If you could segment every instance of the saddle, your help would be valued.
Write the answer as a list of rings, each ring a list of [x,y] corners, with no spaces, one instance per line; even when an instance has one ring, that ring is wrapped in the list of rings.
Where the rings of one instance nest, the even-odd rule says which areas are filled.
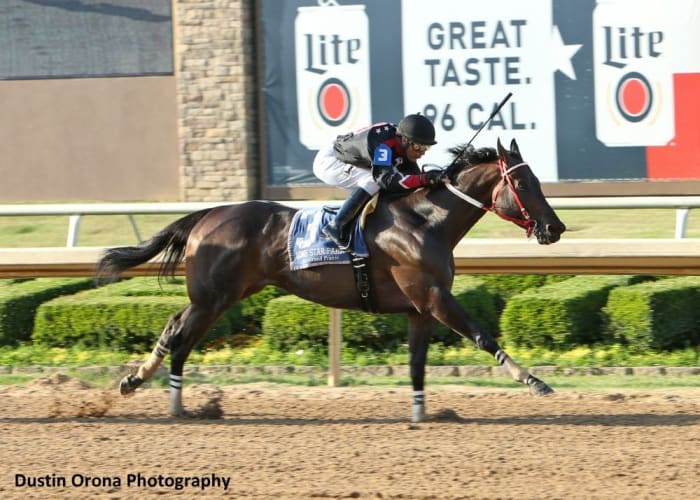
[[[323,265],[338,264],[352,264],[356,285],[362,301],[363,309],[369,312],[374,311],[370,294],[370,285],[367,262],[369,255],[363,232],[367,216],[373,212],[379,195],[375,195],[365,206],[360,214],[352,224],[351,248],[347,251],[341,250],[330,240],[321,234],[321,228],[334,217],[339,207],[328,207],[299,209],[294,216],[290,228],[288,239],[288,249],[291,270],[301,270]]]
[[[364,230],[367,218],[376,208],[379,196],[379,193],[376,193],[364,206],[361,211],[359,215],[354,221],[359,224],[360,228]],[[323,210],[335,216],[340,208],[339,206],[324,205]],[[393,194],[392,192],[387,194]]]

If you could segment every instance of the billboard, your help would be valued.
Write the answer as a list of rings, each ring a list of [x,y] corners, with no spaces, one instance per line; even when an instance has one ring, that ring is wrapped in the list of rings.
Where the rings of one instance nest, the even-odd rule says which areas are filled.
[[[462,0],[432,0],[428,8],[423,0],[346,1],[261,0],[264,80],[262,94],[266,128],[267,185],[300,185],[318,183],[310,169],[315,152],[339,135],[379,121],[398,122],[405,114],[421,112],[435,123],[438,143],[424,158],[426,163],[449,164],[447,148],[468,141],[509,91],[514,95],[475,140],[475,146],[494,146],[498,137],[505,141],[516,137],[525,156],[542,182],[570,181],[700,179],[700,0],[673,0],[664,5],[652,0],[497,0],[476,3]]]

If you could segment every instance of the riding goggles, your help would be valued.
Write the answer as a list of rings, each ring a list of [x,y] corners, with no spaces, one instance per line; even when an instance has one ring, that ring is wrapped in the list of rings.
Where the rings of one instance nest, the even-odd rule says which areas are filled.
[[[419,152],[425,152],[429,150],[431,146],[430,145],[422,144],[414,142],[411,142],[410,145],[414,151]]]

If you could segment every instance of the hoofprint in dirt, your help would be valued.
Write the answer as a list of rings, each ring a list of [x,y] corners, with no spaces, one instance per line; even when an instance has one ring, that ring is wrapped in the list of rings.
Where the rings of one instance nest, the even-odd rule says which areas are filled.
[[[143,389],[127,400],[111,397],[108,390],[91,388],[67,376],[51,376],[22,387],[0,386],[0,459],[4,465],[0,478],[0,498],[152,498],[196,496],[250,498],[399,498],[693,498],[700,475],[700,389],[630,390],[597,393],[560,391],[546,398],[533,398],[519,390],[437,386],[431,388],[431,422],[410,425],[404,413],[409,388],[335,388],[256,384],[220,387],[205,385],[188,387],[188,400],[200,418],[177,419],[161,415],[169,394],[163,389]]]

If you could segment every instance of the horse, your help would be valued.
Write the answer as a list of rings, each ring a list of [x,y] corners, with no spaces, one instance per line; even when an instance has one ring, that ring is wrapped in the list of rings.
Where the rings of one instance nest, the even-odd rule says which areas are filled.
[[[522,367],[505,352],[493,336],[474,321],[451,293],[455,269],[452,250],[488,210],[522,227],[528,236],[534,235],[540,245],[555,243],[566,228],[545,198],[538,179],[522,157],[514,138],[507,151],[498,139],[496,148],[478,148],[465,144],[450,148],[453,162],[443,170],[445,183],[437,187],[417,189],[399,198],[382,191],[373,213],[366,219],[364,231],[370,256],[368,260],[369,277],[377,313],[403,313],[407,315],[410,374],[413,390],[411,420],[420,423],[428,418],[425,408],[425,368],[431,332],[438,321],[489,353],[535,396],[551,394],[552,388]],[[192,349],[222,313],[234,304],[269,285],[278,286],[302,298],[332,308],[361,310],[363,304],[354,283],[352,265],[328,265],[291,271],[288,247],[288,234],[296,209],[277,202],[253,200],[196,211],[175,221],[141,244],[107,249],[96,264],[96,277],[114,279],[123,271],[146,262],[163,253],[158,276],[172,276],[178,263],[184,258],[187,290],[190,303],[170,318],[148,358],[135,373],[124,376],[119,383],[121,395],[131,394],[152,376],[167,354],[171,355],[169,412],[173,417],[186,415],[182,400],[183,367]]]

